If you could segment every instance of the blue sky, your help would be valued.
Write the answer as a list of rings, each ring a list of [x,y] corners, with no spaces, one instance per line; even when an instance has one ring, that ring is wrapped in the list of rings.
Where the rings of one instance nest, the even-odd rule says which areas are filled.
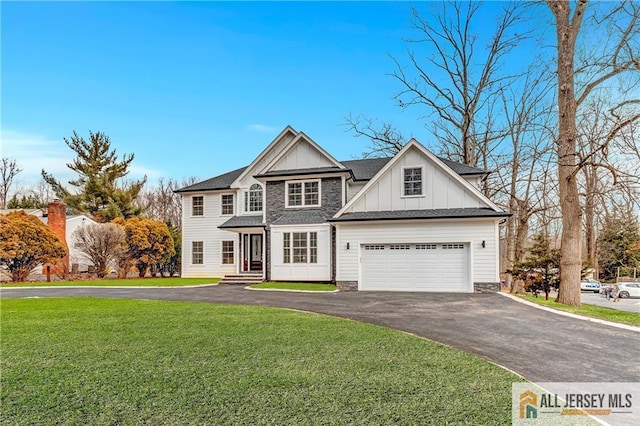
[[[25,187],[38,181],[41,167],[59,178],[70,178],[65,164],[74,157],[62,140],[74,131],[88,138],[88,130],[107,132],[119,154],[136,153],[132,176],[147,174],[151,182],[161,176],[179,179],[191,176],[206,178],[248,164],[287,124],[309,135],[338,159],[351,159],[361,154],[368,142],[345,131],[344,118],[350,113],[363,114],[396,124],[407,135],[413,135],[428,146],[430,137],[424,126],[424,110],[400,110],[391,98],[401,87],[389,74],[395,68],[388,54],[401,57],[406,49],[402,39],[413,36],[410,26],[411,7],[428,8],[431,3],[381,2],[285,2],[281,3],[127,2],[5,2],[1,3],[2,71],[2,156],[15,158],[22,169],[19,182]],[[488,9],[499,7],[499,3],[488,3]]]

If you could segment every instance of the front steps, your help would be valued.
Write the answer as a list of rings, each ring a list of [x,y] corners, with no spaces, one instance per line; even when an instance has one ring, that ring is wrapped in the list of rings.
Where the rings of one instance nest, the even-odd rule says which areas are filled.
[[[248,285],[257,284],[263,282],[262,274],[240,273],[242,274],[229,274],[224,276],[218,283],[220,285]]]

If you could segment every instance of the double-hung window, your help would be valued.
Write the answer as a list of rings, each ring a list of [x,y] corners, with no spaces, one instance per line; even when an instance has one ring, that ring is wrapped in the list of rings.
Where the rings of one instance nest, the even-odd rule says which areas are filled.
[[[287,182],[286,202],[287,207],[309,207],[320,206],[320,180],[314,180],[310,181],[303,181]]]
[[[234,213],[234,198],[233,194],[222,194],[221,197],[221,214],[224,215],[233,215]]]
[[[295,232],[291,233],[287,232],[283,234],[283,263],[309,263],[314,264],[318,263],[318,251],[317,232]]]
[[[422,167],[408,167],[403,169],[403,192],[404,196],[419,196],[423,195],[423,171]]]
[[[193,241],[192,244],[192,264],[195,265],[203,265],[204,251],[203,241]]]
[[[222,241],[222,264],[234,264],[234,243],[233,239],[228,241]]]
[[[203,216],[204,214],[204,197],[202,196],[193,196],[192,199],[192,216]]]

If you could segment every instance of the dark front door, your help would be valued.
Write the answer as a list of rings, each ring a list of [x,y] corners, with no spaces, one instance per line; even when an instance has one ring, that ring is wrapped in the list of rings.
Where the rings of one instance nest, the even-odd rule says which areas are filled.
[[[244,248],[243,247],[244,260],[243,265],[245,271],[262,271],[263,267],[263,238],[262,234],[244,234],[243,242]]]

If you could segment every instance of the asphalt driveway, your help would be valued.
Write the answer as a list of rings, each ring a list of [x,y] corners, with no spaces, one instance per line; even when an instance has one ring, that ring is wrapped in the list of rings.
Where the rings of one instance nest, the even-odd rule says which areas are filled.
[[[612,368],[612,360],[635,360],[640,346],[640,333],[563,316],[533,308],[496,294],[448,294],[426,293],[369,292],[314,294],[254,291],[235,286],[214,286],[194,288],[58,288],[0,289],[0,297],[34,297],[79,296],[212,302],[269,306],[296,309],[341,317],[399,329],[479,355],[537,382],[640,382],[640,364],[636,362],[621,362],[618,368]]]

